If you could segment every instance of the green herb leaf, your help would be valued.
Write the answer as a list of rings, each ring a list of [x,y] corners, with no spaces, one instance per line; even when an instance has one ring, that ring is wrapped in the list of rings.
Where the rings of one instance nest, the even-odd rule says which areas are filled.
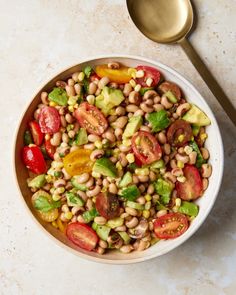
[[[152,126],[152,130],[153,132],[157,132],[166,128],[167,128],[170,123],[170,121],[168,117],[167,112],[165,110],[161,110],[157,112],[153,112],[149,114],[147,119],[151,125]]]
[[[196,142],[194,141],[193,141],[189,143],[189,146],[191,146],[193,150],[197,152],[196,167],[199,168],[203,165],[202,164],[206,163],[206,159],[205,161],[204,159]]]
[[[82,216],[83,218],[86,223],[88,223],[94,219],[95,217],[99,215],[96,209],[94,208],[90,209],[92,210],[86,211],[82,214]]]
[[[166,204],[168,204],[170,201],[171,194],[173,189],[173,185],[169,182],[160,178],[155,182],[154,181],[154,185],[156,192],[160,195],[160,199],[161,203]]]
[[[89,83],[90,82],[86,79],[84,79],[83,82],[83,89],[86,95],[88,93]]]
[[[83,199],[72,192],[67,192],[66,195],[67,201],[69,206],[76,206],[74,205],[83,206],[84,204],[84,203]]]
[[[92,67],[88,66],[86,66],[83,71],[86,77],[89,78],[93,70]]]
[[[67,104],[68,98],[66,91],[64,89],[57,87],[55,88],[50,92],[48,96],[49,100],[50,101],[54,102],[59,105],[64,106],[68,105]]]
[[[121,196],[126,199],[130,201],[134,201],[140,196],[140,192],[136,185],[133,185],[129,186],[121,191]]]
[[[142,87],[139,92],[142,97],[145,93],[146,92],[149,90],[153,90],[155,88],[153,87]]]
[[[50,201],[44,196],[40,196],[35,200],[34,205],[34,207],[38,210],[43,212],[47,212],[53,209],[58,208],[61,206],[61,201]]]

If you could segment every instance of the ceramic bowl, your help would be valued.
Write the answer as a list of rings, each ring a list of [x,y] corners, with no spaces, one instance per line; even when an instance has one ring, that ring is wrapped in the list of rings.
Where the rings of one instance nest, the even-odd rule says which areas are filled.
[[[53,78],[37,92],[26,109],[20,122],[16,137],[15,148],[15,169],[18,186],[24,202],[33,216],[39,226],[39,228],[56,242],[79,257],[85,258],[97,262],[115,264],[129,264],[144,261],[164,254],[174,249],[191,237],[204,222],[212,207],[216,199],[220,186],[222,178],[224,164],[222,140],[216,119],[206,101],[192,84],[181,75],[171,68],[159,62],[150,60],[142,57],[133,56],[129,56],[111,55],[113,56],[91,58],[83,61],[76,65],[71,67],[60,73]],[[181,236],[172,240],[163,240],[152,246],[146,250],[141,252],[132,252],[128,254],[123,254],[117,251],[112,251],[104,255],[99,255],[94,252],[88,252],[77,247],[68,240],[66,236],[49,224],[40,220],[32,207],[31,200],[32,193],[27,186],[26,180],[28,176],[28,172],[21,160],[21,152],[23,145],[23,135],[27,125],[33,115],[34,110],[40,102],[40,93],[43,91],[50,91],[57,80],[66,80],[74,72],[80,70],[86,65],[94,66],[100,64],[104,64],[114,60],[130,67],[134,67],[138,65],[146,65],[158,68],[167,80],[174,82],[179,85],[188,101],[197,104],[207,115],[211,119],[211,124],[207,129],[208,138],[206,144],[211,156],[210,160],[213,170],[212,175],[210,178],[209,185],[203,196],[196,201],[200,208],[198,216],[194,220],[188,230]]]

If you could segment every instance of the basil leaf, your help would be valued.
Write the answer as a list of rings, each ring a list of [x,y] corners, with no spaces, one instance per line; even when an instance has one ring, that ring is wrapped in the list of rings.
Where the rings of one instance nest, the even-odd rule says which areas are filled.
[[[169,126],[170,122],[169,118],[168,117],[167,112],[165,110],[161,110],[157,112],[153,112],[149,114],[147,119],[151,125],[152,126],[152,130],[153,132],[157,132],[164,129]]]
[[[47,212],[53,209],[58,208],[61,206],[61,202],[59,201],[50,201],[44,196],[40,196],[35,200],[34,205],[34,207],[38,210],[43,212]]]
[[[83,71],[86,77],[89,78],[93,70],[92,67],[88,66],[86,66]]]
[[[173,185],[171,183],[164,180],[160,178],[155,182],[154,181],[154,185],[156,192],[160,195],[160,199],[161,203],[166,204],[168,204],[170,201],[171,194],[173,189]]]

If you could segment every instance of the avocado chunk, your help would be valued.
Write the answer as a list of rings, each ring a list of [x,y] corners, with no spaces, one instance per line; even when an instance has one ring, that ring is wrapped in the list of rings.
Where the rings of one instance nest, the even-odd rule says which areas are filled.
[[[68,105],[67,104],[68,98],[66,91],[64,89],[57,87],[55,88],[50,92],[48,96],[49,100],[50,101],[54,102],[59,105],[64,106]]]
[[[125,187],[130,184],[132,183],[132,175],[129,171],[125,173],[125,174],[119,183],[119,187]]]
[[[110,88],[106,86],[105,86],[102,91],[101,94],[96,97],[96,99],[95,103],[96,107],[100,108],[105,115],[108,115],[110,111],[111,111],[113,107],[120,105],[120,104],[125,98],[122,91],[119,89]]]
[[[118,233],[121,237],[123,240],[125,244],[129,244],[129,243],[131,239],[129,235],[125,232],[118,232]]]
[[[191,216],[196,217],[198,214],[199,209],[197,205],[195,203],[184,201],[183,202],[182,200],[181,205],[178,210],[178,212]]]
[[[127,124],[123,134],[123,138],[127,138],[132,137],[135,132],[141,127],[143,121],[142,116],[134,116],[129,119],[128,124]]]
[[[146,207],[142,204],[135,202],[131,201],[127,201],[126,206],[130,208],[132,208],[138,210],[144,210],[145,208]]]
[[[174,92],[171,92],[170,90],[166,92],[165,95],[168,99],[170,102],[175,103],[177,102],[177,99],[173,93]]]
[[[69,206],[83,206],[84,204],[84,200],[80,197],[72,192],[67,192],[66,194],[67,202]]]
[[[97,225],[96,228],[96,232],[99,237],[103,240],[106,241],[108,237],[111,230],[111,228],[107,226],[103,225]]]
[[[42,175],[39,175],[34,178],[28,183],[28,187],[35,188],[40,188],[44,186],[46,182],[45,174],[40,174]]]
[[[117,176],[117,170],[114,164],[107,158],[103,157],[97,160],[96,161],[93,167],[93,172],[99,173],[105,176],[109,177],[113,177],[113,178]]]
[[[192,103],[190,110],[187,111],[182,118],[184,120],[192,124],[194,124],[198,126],[206,126],[211,124],[211,122],[207,115],[201,110],[196,106],[193,104]]]
[[[88,143],[88,138],[87,133],[85,128],[80,128],[78,132],[75,137],[75,141],[74,141],[76,145],[81,146],[79,145],[83,145],[87,143]]]
[[[80,176],[78,175],[74,176],[73,176],[71,180],[71,183],[73,186],[75,188],[82,191],[87,191],[88,189],[86,185],[84,184],[82,184],[78,183],[77,178]]]
[[[85,223],[88,223],[92,221],[92,219],[93,221],[95,217],[99,215],[96,209],[94,208],[90,209],[92,210],[86,211],[82,214],[83,220],[84,218]]]
[[[112,228],[112,229],[123,225],[124,221],[124,219],[120,217],[116,217],[118,218],[111,219],[107,221],[106,225],[111,228]]]

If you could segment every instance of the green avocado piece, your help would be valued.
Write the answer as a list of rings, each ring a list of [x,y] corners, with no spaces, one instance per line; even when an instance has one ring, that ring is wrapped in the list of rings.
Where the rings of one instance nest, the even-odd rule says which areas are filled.
[[[69,206],[83,206],[84,204],[84,200],[80,197],[72,192],[67,192],[66,194],[67,202]]]
[[[82,191],[87,191],[88,189],[86,185],[85,184],[81,184],[77,182],[77,178],[80,176],[78,175],[74,176],[73,176],[71,180],[71,183],[73,186],[75,188]]]
[[[93,167],[93,172],[99,173],[105,176],[109,177],[113,177],[113,178],[117,176],[117,170],[114,164],[107,158],[103,157],[97,160],[96,161]]]
[[[178,212],[182,213],[187,215],[196,217],[198,214],[199,210],[198,206],[194,203],[185,201],[183,201],[182,200],[181,205],[178,210]]]
[[[129,235],[125,232],[118,232],[118,233],[124,241],[125,244],[129,244],[129,243],[131,239]]]
[[[99,215],[96,209],[94,208],[90,209],[92,210],[86,211],[82,214],[83,220],[84,218],[85,223],[88,223],[94,220],[95,217]]]
[[[111,228],[112,228],[112,229],[123,225],[124,221],[124,219],[120,217],[116,217],[118,218],[111,219],[107,221],[106,225]]]
[[[98,225],[96,228],[96,232],[99,237],[103,240],[106,241],[108,237],[111,230],[111,228],[107,226],[103,225]]]
[[[40,174],[42,175],[39,175],[34,178],[28,183],[28,187],[35,188],[40,188],[44,186],[46,182],[45,174]]]
[[[76,145],[81,146],[79,145],[83,145],[87,143],[88,143],[88,138],[87,133],[85,128],[80,128],[78,132],[75,137],[75,141],[74,141]]]
[[[177,99],[173,93],[169,90],[170,91],[168,91],[164,94],[168,99],[170,102],[175,103],[177,102]]]
[[[67,104],[68,98],[66,91],[64,89],[57,87],[55,88],[50,92],[48,96],[49,100],[50,101],[54,102],[59,105],[64,106],[68,105]]]
[[[123,138],[128,138],[132,137],[135,132],[139,129],[142,124],[143,121],[142,116],[134,116],[129,119],[128,124],[127,124],[123,134]]]
[[[113,107],[120,105],[120,104],[125,98],[122,91],[119,89],[110,88],[106,86],[105,86],[102,91],[101,94],[96,97],[95,105],[100,109],[101,109],[104,114],[107,115],[109,114]]]
[[[131,172],[127,171],[129,172],[124,173],[126,174],[124,175],[119,183],[119,187],[125,187],[131,183],[132,183],[132,176]]]
[[[131,201],[127,201],[126,204],[127,207],[139,210],[144,210],[145,208],[146,207],[142,204],[135,202]]]
[[[184,120],[192,124],[199,126],[206,126],[211,124],[211,122],[207,115],[195,105],[193,104],[192,104],[190,109],[186,112],[182,118]]]

